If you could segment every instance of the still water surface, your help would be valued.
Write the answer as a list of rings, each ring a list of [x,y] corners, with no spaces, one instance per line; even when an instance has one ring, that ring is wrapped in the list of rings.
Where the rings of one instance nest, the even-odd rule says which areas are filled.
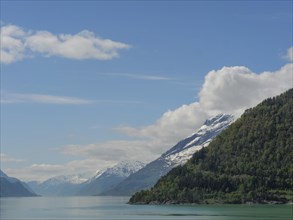
[[[175,219],[204,220],[287,220],[292,220],[292,205],[196,205],[190,206],[184,205],[166,205],[162,206],[150,205],[127,205],[128,197],[33,197],[31,198],[0,198],[1,205],[0,212],[0,219],[3,220],[58,220],[119,220],[130,220],[134,219],[139,220],[161,220],[166,219],[171,220]]]

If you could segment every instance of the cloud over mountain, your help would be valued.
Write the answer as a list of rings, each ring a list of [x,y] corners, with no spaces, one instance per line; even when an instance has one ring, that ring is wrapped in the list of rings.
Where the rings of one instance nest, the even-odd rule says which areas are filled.
[[[115,158],[119,160],[127,159],[136,159],[144,161],[148,161],[158,156],[180,140],[190,135],[202,125],[206,118],[213,116],[220,113],[230,113],[237,117],[241,115],[245,109],[252,107],[266,98],[277,95],[287,90],[292,87],[292,82],[293,64],[287,64],[276,71],[259,73],[255,73],[246,67],[240,66],[228,67],[224,67],[218,70],[212,70],[207,74],[199,95],[199,101],[190,104],[184,105],[174,110],[168,110],[157,120],[152,124],[140,127],[126,126],[120,126],[115,128],[133,139],[127,140],[120,140],[82,145],[69,145],[63,148],[62,152],[66,154],[79,155],[98,160],[106,160],[110,158]]]
[[[67,155],[71,155],[80,158],[63,165],[53,165],[36,164],[23,170],[7,170],[9,174],[19,177],[23,177],[20,172],[26,171],[25,173],[37,178],[41,176],[44,179],[54,172],[58,172],[58,175],[87,171],[95,171],[97,167],[104,168],[122,160],[140,160],[145,162],[149,162],[157,157],[180,140],[190,135],[202,125],[206,118],[213,116],[220,113],[228,113],[233,114],[237,117],[241,115],[245,109],[252,107],[266,98],[274,96],[292,88],[293,72],[293,64],[291,63],[285,65],[278,70],[259,73],[255,73],[248,68],[243,66],[224,67],[220,69],[211,71],[206,75],[205,80],[198,95],[199,101],[184,105],[174,110],[169,110],[153,123],[149,125],[139,127],[129,126],[118,126],[116,129],[128,137],[123,140],[111,140],[102,142],[83,144],[72,144],[61,147],[60,152]]]
[[[252,107],[264,99],[277,95],[292,87],[293,64],[287,64],[278,70],[273,72],[265,72],[257,74],[246,67],[242,66],[224,67],[218,70],[212,70],[206,75],[205,80],[199,94],[199,101],[190,104],[184,105],[174,110],[169,110],[162,115],[159,119],[152,124],[142,127],[122,126],[117,129],[128,135],[138,138],[146,138],[158,143],[158,147],[162,147],[171,142],[174,143],[189,135],[201,126],[206,118],[222,113],[230,113],[237,117],[241,115],[245,109]]]

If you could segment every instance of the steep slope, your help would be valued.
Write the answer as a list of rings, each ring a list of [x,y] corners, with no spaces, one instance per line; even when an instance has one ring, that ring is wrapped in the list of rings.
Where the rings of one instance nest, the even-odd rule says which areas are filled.
[[[234,123],[230,126],[211,142],[208,148],[205,148],[195,153],[191,160],[188,161],[186,165],[175,168],[159,180],[152,190],[138,192],[130,199],[130,203],[242,203],[251,202],[266,203],[270,202],[281,203],[292,201],[293,177],[293,162],[292,164],[293,153],[292,149],[293,143],[293,89],[292,89],[274,98],[269,98],[254,108],[248,110]]]
[[[145,166],[146,165],[138,161],[122,161],[116,165],[110,168],[109,168],[102,172],[98,172],[96,176],[91,179],[83,184],[82,185],[77,195],[97,195],[109,190],[114,187],[130,175],[136,172]]]
[[[173,168],[179,165],[186,163],[188,159],[190,159],[195,152],[208,145],[212,139],[218,135],[222,131],[234,120],[232,115],[225,114],[220,114],[215,117],[208,119],[200,129],[189,137],[181,141],[169,150],[163,154],[159,158],[148,164],[143,168],[137,172],[131,175],[111,190],[103,194],[106,195],[130,195],[134,193],[143,189],[147,189],[152,187],[157,181],[160,177],[166,174]]]
[[[0,170],[0,197],[24,197],[37,196],[28,186],[19,180],[18,179],[7,176],[5,173]]]
[[[9,178],[1,169],[0,171],[0,177]]]
[[[62,176],[54,177],[42,182],[32,181],[27,183],[29,186],[31,188],[37,193],[40,195],[47,196],[67,196],[75,194],[80,188],[82,183],[87,181],[88,180],[80,175],[69,175],[67,176]]]

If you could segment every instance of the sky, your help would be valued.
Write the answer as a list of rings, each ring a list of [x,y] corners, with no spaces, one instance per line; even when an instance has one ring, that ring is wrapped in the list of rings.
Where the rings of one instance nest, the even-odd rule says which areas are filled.
[[[9,1],[1,0],[1,169],[8,174],[26,181],[33,180],[44,180],[54,176],[81,173],[91,174],[123,160],[137,160],[148,162],[155,159],[182,139],[193,133],[203,124],[206,119],[220,113],[229,113],[239,117],[245,109],[252,107],[266,98],[277,95],[292,87],[292,62],[293,58],[292,27],[292,1],[112,1]]]

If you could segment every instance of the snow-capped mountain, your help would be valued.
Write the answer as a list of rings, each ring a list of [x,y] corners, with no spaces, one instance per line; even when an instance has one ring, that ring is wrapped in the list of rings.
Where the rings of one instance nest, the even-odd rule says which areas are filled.
[[[16,197],[33,196],[37,196],[30,188],[30,187],[23,182],[16,178],[10,177],[0,170],[0,197]]]
[[[78,189],[82,183],[83,183],[89,180],[81,175],[69,175],[67,176],[60,176],[54,177],[42,182],[32,181],[27,183],[34,191],[41,195],[48,196],[54,196],[59,195],[57,196],[63,195],[63,196],[67,195],[71,195],[75,193]]]
[[[43,182],[43,184],[48,185],[57,185],[66,183],[75,184],[80,184],[87,181],[88,179],[83,177],[82,175],[69,175],[65,176],[59,176],[51,178]]]
[[[124,161],[120,162],[114,166],[107,169],[101,174],[104,176],[114,176],[112,175],[123,177],[127,177],[131,174],[138,171],[139,170],[145,166],[145,164],[139,161]]]
[[[107,169],[103,171],[98,171],[95,176],[86,182],[84,183],[82,187],[78,193],[78,195],[95,195],[100,194],[111,189],[132,174],[143,168],[145,165],[144,163],[137,161],[122,161],[116,165]]]
[[[63,196],[86,195],[95,195],[108,190],[114,187],[119,183],[130,175],[142,168],[146,165],[138,161],[123,161],[112,167],[108,168],[104,170],[98,170],[92,178],[87,178],[83,175],[76,175],[60,176],[54,177],[42,182],[32,181],[27,183],[34,191],[41,195],[46,196]]]
[[[189,137],[180,142],[162,155],[161,157],[165,159],[168,164],[173,167],[184,164],[191,158],[194,153],[204,147],[208,146],[211,141],[215,137],[223,130],[232,123],[234,119],[232,115],[224,114],[220,114],[215,117],[208,119],[200,129]]]
[[[134,193],[143,189],[147,189],[153,186],[157,181],[160,177],[166,174],[173,168],[177,166],[185,163],[191,158],[194,153],[204,147],[208,146],[212,139],[216,137],[222,131],[228,127],[234,120],[234,116],[227,114],[221,114],[216,116],[205,121],[204,125],[202,127],[189,137],[183,140],[178,143],[168,151],[164,153],[157,159],[148,164],[137,172],[131,175],[111,190],[103,194],[106,195],[130,195]]]

